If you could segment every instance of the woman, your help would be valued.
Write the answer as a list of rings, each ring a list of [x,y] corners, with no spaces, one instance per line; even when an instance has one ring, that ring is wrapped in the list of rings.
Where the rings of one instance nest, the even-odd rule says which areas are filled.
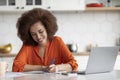
[[[55,16],[50,12],[46,10],[40,8],[36,8],[24,13],[23,13],[21,17],[18,19],[17,23],[18,35],[22,41],[23,43],[23,45],[15,59],[13,65],[12,71],[17,72],[29,71],[42,70],[47,70],[48,72],[65,71],[69,72],[74,71],[76,71],[78,67],[78,65],[76,62],[76,61],[71,53],[66,46],[61,38],[57,36],[54,36],[58,28]]]

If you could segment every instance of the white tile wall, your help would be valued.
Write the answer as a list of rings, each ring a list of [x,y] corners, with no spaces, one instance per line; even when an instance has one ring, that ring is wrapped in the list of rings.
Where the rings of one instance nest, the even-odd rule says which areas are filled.
[[[54,13],[57,17],[58,19],[59,29],[57,33],[57,35],[60,35],[66,43],[77,43],[79,47],[78,53],[79,52],[84,51],[86,50],[86,46],[90,44],[92,44],[94,47],[97,43],[98,46],[115,46],[116,44],[116,39],[119,37],[120,33],[120,26],[119,28],[120,22],[120,12],[116,11],[115,12],[111,11],[105,11],[99,12],[91,11],[89,12],[85,12],[73,13],[75,12],[71,13]]]
[[[12,52],[14,53],[18,52],[18,51],[20,48],[22,43],[18,37],[17,38],[17,33],[16,26],[17,18],[21,15],[17,13],[3,13],[5,14],[0,13],[0,27],[1,25],[0,29],[1,27],[0,32],[0,45],[4,45],[10,43],[11,43],[13,47]]]
[[[53,14],[57,17],[58,21],[59,31],[55,34],[61,36],[65,42],[66,43],[77,43],[79,47],[78,52],[82,52],[86,50],[86,47],[90,44],[92,44],[94,47],[97,43],[99,47],[100,46],[115,46],[116,44],[116,40],[119,36],[120,38],[120,12],[118,11],[100,11],[96,12],[98,11],[91,11],[87,12],[53,12]],[[20,48],[22,43],[18,37],[17,38],[16,24],[17,18],[22,14],[20,13],[0,13],[0,27],[1,25],[0,34],[0,45],[3,45],[8,43],[12,43],[13,47],[12,53],[16,53],[18,52]]]
[[[120,38],[120,12],[118,11],[91,11],[87,12],[53,12],[53,14],[57,17],[58,21],[59,30],[58,31],[56,34],[62,37],[65,43],[77,43],[79,48],[78,51],[79,52],[84,52],[89,44],[92,44],[94,47],[97,43],[99,47],[100,46],[115,46],[116,44],[116,40],[119,36]],[[10,43],[12,43],[13,49],[12,48],[12,53],[17,53],[21,47],[22,43],[18,37],[17,38],[16,24],[17,18],[22,14],[20,13],[0,13],[0,45],[4,45]],[[86,62],[82,56],[80,60],[78,57],[78,62],[83,63],[87,63]],[[5,58],[4,60],[7,60],[10,64],[9,70],[11,70],[11,68],[13,59],[9,60]],[[80,65],[81,69],[82,68],[84,68],[85,64],[83,64],[83,66],[81,68],[81,64]],[[81,62],[81,59],[82,59],[83,62]]]

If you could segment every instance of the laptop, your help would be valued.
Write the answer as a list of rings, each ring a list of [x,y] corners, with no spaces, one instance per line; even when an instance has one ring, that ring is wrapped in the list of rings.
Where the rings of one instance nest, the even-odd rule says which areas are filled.
[[[79,71],[76,73],[81,74],[94,74],[92,73],[96,74],[94,73],[100,73],[109,72],[113,70],[116,60],[119,49],[119,47],[93,47],[91,50],[88,61],[87,66],[85,71]]]

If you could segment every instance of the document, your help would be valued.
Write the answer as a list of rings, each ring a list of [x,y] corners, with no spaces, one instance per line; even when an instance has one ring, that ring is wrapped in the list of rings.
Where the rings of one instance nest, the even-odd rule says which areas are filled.
[[[42,74],[46,72],[43,71],[30,71],[26,72],[23,73],[27,74]]]
[[[6,75],[2,77],[18,77],[28,75],[20,72],[8,72],[5,74]]]

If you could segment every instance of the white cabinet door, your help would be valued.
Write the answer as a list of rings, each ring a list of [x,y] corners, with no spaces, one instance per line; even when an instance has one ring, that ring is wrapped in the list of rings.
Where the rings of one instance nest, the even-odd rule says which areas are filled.
[[[49,0],[23,0],[22,3],[21,7],[22,6],[21,8],[25,10],[29,10],[35,8],[43,8],[47,9],[47,8],[49,5]]]
[[[35,8],[41,8],[48,9],[54,11],[60,11],[58,10],[63,11],[61,10],[65,11],[69,11],[80,10],[84,10],[85,8],[85,0],[0,0],[0,11],[20,11],[29,10]]]
[[[67,11],[71,10],[69,11],[74,10],[84,10],[85,8],[85,0],[50,0],[50,10],[54,10],[52,11],[56,10],[55,11],[59,10],[57,11],[62,10],[66,10],[64,11],[68,10]]]
[[[24,0],[0,0],[0,11],[15,11],[19,10],[17,11],[24,9],[24,4],[22,3],[26,1]]]
[[[20,5],[16,3],[16,0],[0,0],[0,11],[4,11],[15,10],[16,9],[16,5]],[[22,0],[20,0],[20,1],[21,1]]]
[[[47,9],[49,5],[49,0],[0,0],[0,11],[20,11],[29,10],[35,8],[43,8]]]

